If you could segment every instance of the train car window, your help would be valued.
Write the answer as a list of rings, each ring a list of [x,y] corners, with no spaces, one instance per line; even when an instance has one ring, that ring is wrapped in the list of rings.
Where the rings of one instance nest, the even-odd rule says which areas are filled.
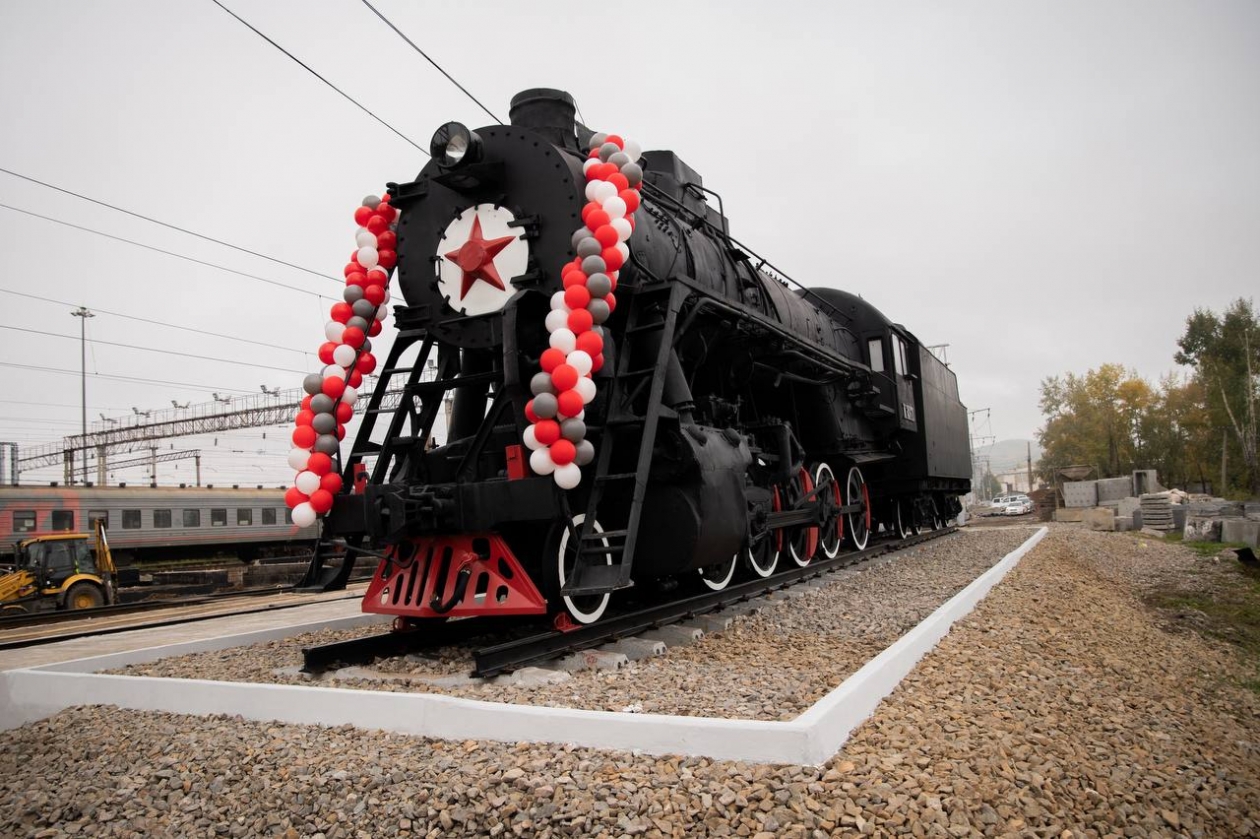
[[[277,520],[275,508],[263,508],[261,522],[264,525],[275,525]]]
[[[211,508],[211,526],[227,526],[227,512],[226,508]]]
[[[13,511],[13,531],[17,533],[33,532],[36,528],[36,512],[32,510]]]
[[[868,340],[868,347],[871,369],[875,372],[883,372],[884,368],[884,360],[882,340],[879,338],[873,338]]]
[[[183,526],[187,528],[196,527],[200,527],[200,510],[196,509],[183,509]]]
[[[905,356],[904,343],[898,335],[892,335],[894,364],[897,375],[904,376],[907,370],[905,360]]]
[[[153,513],[153,526],[156,528],[170,528],[172,525],[172,514],[170,509],[155,509]]]
[[[137,529],[141,528],[141,511],[137,509],[124,509],[122,512],[122,529]]]
[[[51,523],[53,531],[70,531],[74,530],[75,524],[75,515],[73,510],[54,510],[51,514]]]
[[[103,522],[107,530],[109,527],[109,515],[108,511],[102,510],[89,510],[88,515],[88,525],[89,529],[94,529],[95,524],[98,520]]]
[[[237,525],[252,525],[253,522],[252,509],[246,508],[237,508]]]
[[[293,524],[292,510],[286,507],[284,511],[285,524]]]

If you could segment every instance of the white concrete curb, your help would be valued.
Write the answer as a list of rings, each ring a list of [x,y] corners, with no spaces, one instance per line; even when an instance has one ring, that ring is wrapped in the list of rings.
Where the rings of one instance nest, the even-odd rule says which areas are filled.
[[[497,703],[434,695],[318,687],[98,675],[99,671],[191,652],[228,648],[298,634],[316,627],[308,624],[164,646],[0,673],[0,729],[14,728],[76,705],[111,704],[124,708],[178,713],[239,715],[252,720],[336,726],[345,724],[435,738],[568,743],[585,747],[636,751],[651,754],[680,754],[767,763],[821,763],[834,754],[915,665],[1048,531],[1043,528],[794,721],[780,722],[619,713]],[[365,623],[371,618],[356,617],[318,624],[317,628],[335,628]]]

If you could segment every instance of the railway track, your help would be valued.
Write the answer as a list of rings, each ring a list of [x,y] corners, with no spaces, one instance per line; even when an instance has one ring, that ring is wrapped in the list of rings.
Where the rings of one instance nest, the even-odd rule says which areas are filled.
[[[821,575],[956,532],[957,527],[949,527],[904,539],[885,541],[863,550],[812,560],[809,565],[780,572],[771,578],[751,580],[716,592],[708,592],[663,604],[618,614],[593,624],[565,631],[549,629],[474,651],[474,676],[488,677],[637,635],[642,632],[686,620],[780,590]],[[305,672],[320,672],[342,665],[370,664],[374,659],[447,646],[475,635],[483,635],[520,622],[471,619],[449,621],[416,629],[370,636],[303,649]]]

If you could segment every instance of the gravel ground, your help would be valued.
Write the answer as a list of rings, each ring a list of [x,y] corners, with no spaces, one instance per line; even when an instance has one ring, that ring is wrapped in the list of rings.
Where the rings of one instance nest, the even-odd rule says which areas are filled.
[[[1033,532],[1024,529],[951,535],[834,577],[833,583],[769,605],[758,614],[737,618],[730,628],[690,646],[670,648],[665,656],[641,660],[617,671],[582,671],[555,684],[513,685],[482,680],[426,681],[470,672],[475,644],[436,651],[434,656],[409,656],[378,662],[373,671],[409,678],[364,680],[329,674],[319,684],[372,689],[434,693],[505,702],[603,710],[774,720],[793,719],[1022,542]],[[321,633],[230,650],[200,653],[117,670],[127,675],[305,684],[308,679],[292,669],[301,665],[301,647],[330,641],[336,633]]]
[[[74,709],[10,733],[0,746],[0,836],[323,836],[667,836],[824,837],[833,835],[984,836],[1255,836],[1260,827],[1260,701],[1231,682],[1240,665],[1234,651],[1190,633],[1167,633],[1134,592],[1185,559],[1177,549],[1142,548],[1136,538],[1056,530],[929,654],[838,755],[822,767],[756,766],[692,758],[667,759],[540,745],[442,742],[367,732],[96,709]]]

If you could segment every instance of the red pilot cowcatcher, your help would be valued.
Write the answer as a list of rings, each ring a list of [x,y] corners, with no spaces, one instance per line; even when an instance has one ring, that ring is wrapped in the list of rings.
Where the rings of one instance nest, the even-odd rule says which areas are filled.
[[[498,535],[463,534],[448,536],[416,538],[403,552],[395,549],[390,559],[383,560],[363,599],[362,611],[415,618],[534,615],[547,614],[546,601],[506,544]],[[409,554],[408,560],[400,561],[398,557]]]

